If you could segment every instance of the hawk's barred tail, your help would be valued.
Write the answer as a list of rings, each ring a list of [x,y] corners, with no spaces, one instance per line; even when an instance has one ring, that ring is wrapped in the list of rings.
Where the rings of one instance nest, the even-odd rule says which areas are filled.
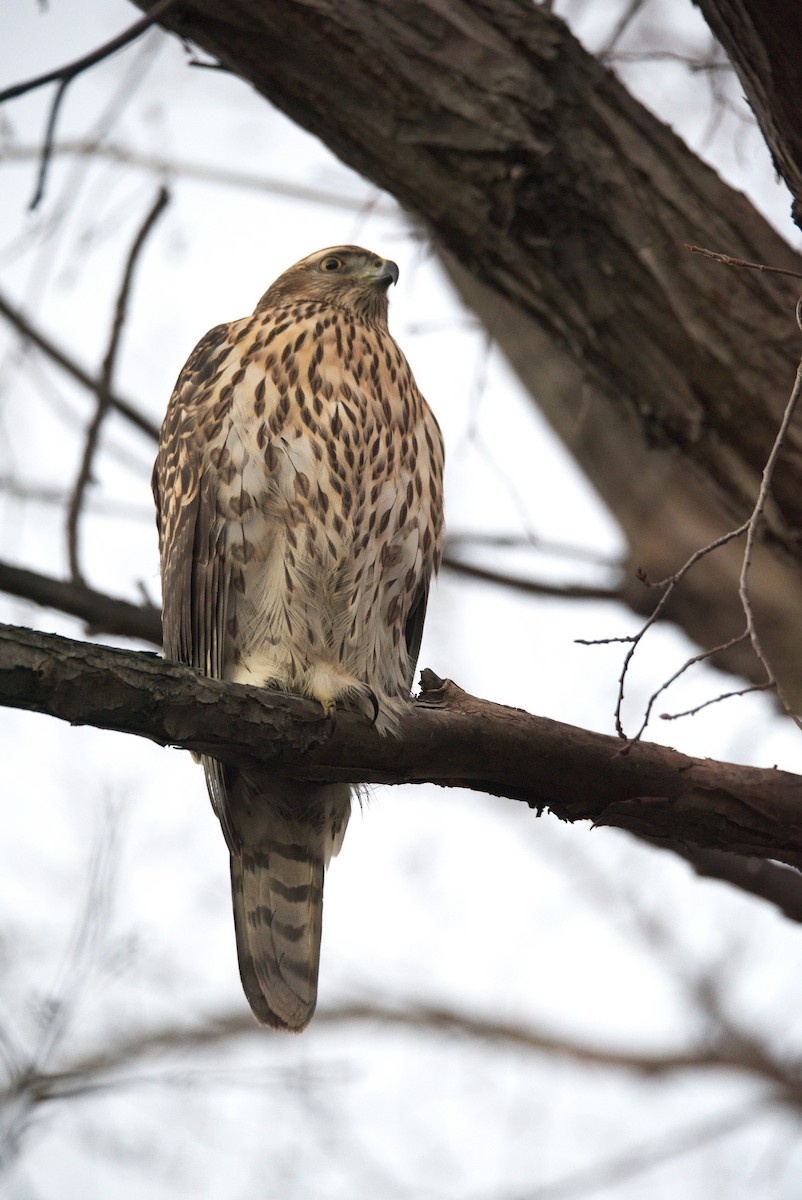
[[[316,1004],[322,921],[324,868],[340,848],[350,812],[351,798],[348,784],[313,784],[272,776],[267,772],[222,769],[230,830],[231,880],[239,969],[245,993],[257,1019],[267,1027],[300,1032],[310,1021]]]
[[[232,894],[240,974],[247,998],[258,1020],[269,1027],[301,1032],[312,1017],[316,1003],[322,921],[324,864],[321,857],[310,850],[308,844],[275,842],[231,858]]]

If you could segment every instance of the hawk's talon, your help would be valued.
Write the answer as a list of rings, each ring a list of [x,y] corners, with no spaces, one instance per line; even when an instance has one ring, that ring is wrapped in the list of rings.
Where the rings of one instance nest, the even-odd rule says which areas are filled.
[[[337,718],[337,713],[336,704],[332,701],[323,701],[319,701],[323,710],[325,721],[329,728],[329,735],[333,734],[336,728]]]
[[[366,694],[373,708],[373,715],[370,722],[375,725],[379,716],[380,708],[377,696],[372,688],[367,688]]]

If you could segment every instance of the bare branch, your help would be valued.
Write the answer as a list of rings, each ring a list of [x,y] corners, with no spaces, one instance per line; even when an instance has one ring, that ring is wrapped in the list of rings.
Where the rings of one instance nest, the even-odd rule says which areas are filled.
[[[324,206],[351,213],[361,210],[365,202],[364,196],[344,194],[344,190],[328,189],[243,170],[231,170],[221,166],[189,161],[178,157],[144,153],[125,145],[97,140],[65,140],[54,145],[50,157],[69,156],[107,161],[125,167],[134,167],[163,177],[191,179],[210,184],[277,195],[291,200]],[[4,161],[26,162],[39,157],[40,148],[25,145],[3,147]],[[398,217],[399,207],[388,198],[371,204],[371,213]]]
[[[730,531],[695,551],[674,574],[658,582],[651,582],[641,570],[637,576],[646,587],[663,589],[663,593],[654,609],[637,634],[603,639],[575,639],[578,644],[591,646],[615,643],[628,643],[629,647],[624,659],[618,683],[618,692],[615,713],[616,730],[620,738],[628,742],[636,742],[640,740],[648,724],[654,703],[660,694],[693,662],[703,659],[720,650],[731,646],[743,639],[743,634],[710,651],[706,651],[687,662],[663,685],[650,697],[639,729],[632,738],[628,738],[622,723],[622,711],[625,695],[625,684],[628,671],[637,648],[647,632],[656,622],[662,614],[674,592],[693,566],[708,555],[746,533],[749,526],[748,520],[736,529]]]
[[[756,627],[749,590],[749,577],[756,539],[762,520],[777,462],[782,449],[802,391],[802,360],[799,361],[794,386],[784,412],[782,422],[763,472],[758,498],[748,524],[747,538],[739,581],[739,595],[745,616],[747,632],[754,652],[766,672],[767,681],[772,685],[787,714],[791,716],[798,727],[802,730],[802,722],[792,710],[790,703],[766,655]],[[802,298],[796,308],[797,322],[802,330]]]
[[[169,193],[162,187],[138,232],[130,249],[116,303],[107,352],[103,363],[95,413],[87,430],[84,451],[68,512],[66,526],[69,562],[73,582],[84,583],[80,568],[78,545],[79,524],[84,495],[91,478],[92,466],[102,424],[110,406],[109,402],[116,359],[126,315],[132,282],[140,254],[152,229],[169,202]]]
[[[103,395],[101,381],[93,377],[66,352],[39,331],[21,311],[17,309],[0,293],[0,312],[25,340],[29,341],[74,379],[99,398]],[[154,441],[158,442],[159,430],[157,425],[150,421],[128,402],[111,392],[108,396],[108,403],[133,425]]]
[[[764,272],[774,273],[795,278],[802,279],[802,272],[770,265],[763,263],[749,261],[694,245],[686,242],[684,247],[692,253],[701,255],[722,264]]]
[[[637,1177],[653,1167],[699,1148],[753,1123],[779,1101],[779,1097],[770,1095],[709,1119],[695,1121],[682,1128],[651,1139],[629,1150],[586,1168],[582,1168],[559,1180],[508,1196],[504,1200],[571,1200],[592,1195],[598,1191]]]
[[[351,1025],[403,1031],[420,1036],[439,1036],[446,1033],[493,1048],[562,1058],[579,1066],[617,1070],[650,1078],[691,1071],[729,1071],[763,1079],[760,1069],[753,1061],[734,1059],[728,1046],[707,1045],[694,1049],[658,1053],[614,1048],[555,1034],[535,1026],[494,1020],[451,1008],[414,1003],[402,1005],[374,1002],[317,1009],[315,1032]],[[261,1042],[270,1037],[244,1008],[235,1012],[213,1015],[201,1026],[174,1025],[139,1031],[115,1041],[112,1047],[77,1059],[59,1071],[41,1072],[28,1081],[17,1079],[0,1092],[0,1104],[7,1103],[26,1085],[37,1101],[61,1098],[79,1083],[87,1087],[117,1086],[125,1078],[121,1073],[152,1059],[198,1053],[237,1038],[257,1036]],[[789,1070],[787,1100],[798,1105],[802,1103],[793,1070]]]
[[[667,721],[677,720],[689,716],[694,716],[706,708],[726,700],[762,691],[772,690],[774,685],[768,681],[761,684],[750,685],[727,692],[722,693],[688,709],[677,713],[660,713],[660,719]],[[695,662],[702,658],[706,658],[716,651],[711,651],[687,661],[681,671]],[[668,683],[672,682],[678,672]]]
[[[598,56],[601,61],[606,61],[611,55],[633,21],[638,15],[644,4],[644,0],[629,0],[627,6],[619,16],[617,21],[604,44],[598,51]]]
[[[728,883],[773,904],[791,920],[802,923],[802,878],[798,871],[770,861],[743,857],[712,849],[678,849],[674,846],[674,852],[684,858],[698,875]]]
[[[79,75],[137,39],[162,17],[176,0],[157,0],[147,15],[136,22],[126,31],[81,58],[53,71],[0,91],[0,104],[50,83],[57,82],[58,86],[51,107],[48,119],[35,192],[30,205],[32,210],[37,207],[43,196],[53,143],[57,118],[61,103],[68,87]]]
[[[794,384],[768,458],[764,466],[758,495],[748,520],[695,552],[676,573],[658,583],[651,583],[641,570],[637,575],[648,587],[663,588],[663,594],[653,611],[636,635],[609,639],[577,640],[581,644],[590,645],[614,642],[629,643],[619,678],[615,717],[616,729],[621,739],[638,742],[647,728],[656,700],[689,668],[748,640],[767,678],[753,687],[724,693],[710,701],[672,716],[663,713],[664,720],[695,714],[708,705],[753,690],[773,689],[788,716],[802,729],[802,721],[794,712],[763,647],[755,622],[749,587],[749,580],[757,538],[761,527],[777,463],[788,434],[802,390],[802,360],[799,361]],[[745,534],[746,540],[738,582],[738,594],[745,621],[744,630],[718,645],[690,657],[652,693],[646,705],[640,727],[632,739],[627,739],[621,719],[627,673],[640,641],[661,614],[673,592],[694,565],[709,554]],[[687,248],[729,265],[768,270],[773,269],[688,245]],[[802,297],[796,305],[796,323],[802,330]]]
[[[149,605],[138,605],[97,591],[81,583],[56,579],[0,560],[0,591],[73,616],[85,622],[88,632],[134,638],[161,646],[161,621],[159,608]]]
[[[578,584],[555,584],[524,578],[493,570],[463,561],[447,552],[442,561],[443,569],[467,577],[496,584],[532,595],[541,595],[573,600],[595,600],[622,601],[621,588]]]
[[[302,699],[201,677],[188,668],[147,655],[106,648],[4,625],[0,630],[0,704],[48,714],[78,724],[122,731],[209,755],[238,766],[282,771],[294,777],[359,782],[435,782],[517,799],[540,811],[548,809],[565,821],[586,820],[622,828],[662,845],[696,845],[773,859],[795,866],[802,864],[802,778],[786,773],[689,758],[665,747],[638,743],[622,755],[620,741],[478,699],[427,671],[422,673],[423,694],[402,721],[400,738],[380,737],[364,717],[341,710],[334,731],[318,706]]]
[[[450,550],[457,547],[486,547],[496,549],[533,550],[546,555],[585,562],[611,569],[622,570],[623,564],[621,560],[583,546],[557,541],[527,532],[523,534],[474,531],[456,531],[449,529],[447,537],[447,548]]]

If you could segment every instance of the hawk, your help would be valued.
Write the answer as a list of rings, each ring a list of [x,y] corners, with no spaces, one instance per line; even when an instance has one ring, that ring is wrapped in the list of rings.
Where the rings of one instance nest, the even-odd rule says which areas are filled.
[[[387,325],[388,287],[399,278],[396,264],[357,246],[321,250],[297,262],[271,285],[249,317],[215,327],[199,342],[179,376],[163,423],[153,480],[160,543],[165,656],[215,677],[314,698],[328,712],[338,705],[366,712],[380,732],[393,732],[409,701],[432,575],[441,560],[443,448],[442,433]],[[228,844],[238,959],[244,991],[258,1021],[269,1027],[299,1031],[309,1023],[316,1004],[324,869],[342,844],[352,801],[348,784],[296,782],[269,771],[234,769],[206,756],[202,760],[212,804]]]

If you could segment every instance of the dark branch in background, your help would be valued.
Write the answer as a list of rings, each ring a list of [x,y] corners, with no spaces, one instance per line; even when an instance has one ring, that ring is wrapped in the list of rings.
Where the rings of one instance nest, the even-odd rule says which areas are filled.
[[[99,398],[104,395],[100,379],[93,377],[68,354],[38,330],[22,312],[16,308],[0,293],[0,313],[17,331],[25,340],[31,343],[74,379]],[[155,442],[159,440],[159,428],[127,401],[110,392],[107,397],[108,403],[128,421]]]
[[[112,388],[114,370],[127,311],[132,284],[139,257],[150,233],[169,202],[169,194],[165,188],[161,188],[134,240],[129,253],[116,303],[108,347],[102,367],[95,413],[87,430],[83,455],[68,512],[66,528],[70,570],[73,582],[84,583],[80,567],[78,542],[79,524],[85,492],[91,480],[92,465],[102,424],[109,410],[109,398]]]
[[[164,177],[190,179],[210,184],[277,195],[294,200],[353,213],[362,211],[365,206],[365,198],[323,188],[298,184],[276,177],[185,160],[177,157],[143,153],[131,147],[103,141],[79,140],[66,140],[53,146],[50,157],[71,156],[112,162],[122,167],[132,167]],[[39,147],[17,145],[3,148],[4,161],[26,162],[39,157],[41,152]],[[398,216],[398,207],[388,197],[369,201],[372,215]]]
[[[620,572],[624,565],[621,559],[595,551],[585,546],[555,540],[528,533],[509,533],[478,531],[458,531],[448,530],[448,548],[488,548],[500,550],[536,551],[556,558],[567,558],[573,561],[588,563]]]
[[[77,618],[85,622],[88,632],[133,638],[161,646],[162,635],[160,609],[152,606],[139,605],[98,592],[81,583],[60,580],[0,561],[0,591]]]
[[[20,1148],[24,1131],[32,1123],[33,1107],[40,1098],[36,1082],[50,1074],[48,1068],[74,1026],[83,998],[89,989],[91,969],[99,954],[108,929],[113,879],[119,864],[118,827],[111,813],[107,811],[105,827],[99,831],[88,862],[83,901],[76,910],[73,925],[52,990],[43,994],[38,1003],[38,1019],[35,1025],[34,1044],[24,1055],[8,1063],[10,1080],[6,1095],[16,1101],[8,1106],[8,1118],[0,1134],[0,1167],[7,1171]]]
[[[628,4],[619,17],[608,38],[598,51],[598,56],[602,61],[606,61],[614,51],[619,42],[626,32],[628,28],[644,6],[644,0],[629,0]]]
[[[354,1024],[369,1028],[402,1030],[424,1036],[447,1033],[488,1047],[562,1058],[579,1066],[610,1068],[650,1078],[691,1071],[738,1071],[750,1078],[767,1079],[761,1064],[747,1057],[739,1058],[729,1045],[712,1042],[696,1049],[659,1052],[619,1050],[552,1033],[532,1026],[500,1021],[449,1008],[413,1002],[405,1006],[377,1002],[318,1009],[311,1038],[317,1040],[324,1031]],[[116,1041],[111,1049],[82,1057],[58,1072],[40,1074],[36,1082],[37,1099],[56,1099],[73,1084],[98,1087],[118,1085],[125,1077],[120,1073],[150,1060],[154,1065],[188,1052],[195,1056],[228,1040],[256,1036],[262,1044],[270,1036],[254,1022],[250,1012],[242,1011],[211,1016],[200,1026],[177,1025],[143,1031]],[[793,1063],[788,1063],[784,1085],[786,1102],[802,1108],[802,1096]],[[0,1104],[10,1101],[20,1086],[15,1082],[0,1092]],[[783,1082],[772,1073],[767,1078],[774,1086]]]
[[[58,83],[51,107],[46,129],[35,193],[30,204],[31,211],[36,208],[43,197],[55,133],[55,129],[60,105],[68,87],[79,75],[131,43],[145,32],[174,5],[175,0],[156,0],[148,15],[136,22],[126,31],[72,63],[32,79],[0,91],[0,104],[50,83]]]
[[[623,593],[621,587],[610,587],[579,584],[554,584],[520,577],[466,562],[453,555],[445,553],[442,564],[444,570],[467,577],[503,586],[507,588],[529,594],[553,597],[570,600],[598,600],[623,602]]]
[[[241,767],[260,767],[299,778],[370,783],[430,782],[510,797],[569,821],[592,820],[596,825],[616,826],[666,848],[696,846],[775,860],[797,867],[802,864],[802,778],[782,772],[693,759],[661,746],[638,743],[623,754],[618,740],[478,699],[428,672],[422,674],[423,694],[402,722],[400,739],[379,737],[364,717],[339,711],[334,732],[318,706],[304,700],[212,680],[153,656],[111,649],[8,626],[0,628],[0,704],[48,714],[78,724],[116,730],[204,753]]]
[[[698,1049],[655,1054],[613,1050],[564,1037],[531,1026],[503,1023],[453,1009],[417,1004],[391,1006],[380,1003],[318,1009],[309,1044],[326,1046],[330,1033],[342,1026],[357,1026],[365,1037],[372,1031],[399,1031],[422,1039],[449,1035],[491,1054],[496,1051],[562,1059],[580,1067],[601,1068],[653,1078],[676,1077],[688,1071],[725,1071],[750,1083],[761,1081],[770,1085],[768,1092],[734,1110],[672,1130],[526,1194],[547,1200],[567,1200],[618,1180],[631,1179],[662,1162],[695,1149],[754,1122],[772,1106],[782,1105],[788,1110],[802,1107],[798,1077],[793,1063],[780,1064],[777,1073],[728,1044],[723,1032]],[[215,1064],[202,1056],[248,1037],[252,1050],[248,1069],[241,1072],[242,1084],[274,1078],[280,1069],[273,1053],[277,1040],[257,1026],[248,1012],[212,1014],[202,1026],[171,1025],[116,1040],[112,1047],[71,1060],[61,1070],[20,1069],[10,1064],[10,1083],[0,1091],[0,1104],[20,1124],[20,1113],[28,1125],[54,1104],[89,1094],[177,1083],[184,1088],[192,1077],[213,1088],[216,1077]],[[228,1072],[225,1086],[237,1084],[237,1074]]]
[[[705,850],[673,847],[675,853],[684,858],[699,876],[720,880],[773,904],[788,918],[796,922],[802,922],[802,878],[797,870],[764,859],[741,857],[714,849]]]

